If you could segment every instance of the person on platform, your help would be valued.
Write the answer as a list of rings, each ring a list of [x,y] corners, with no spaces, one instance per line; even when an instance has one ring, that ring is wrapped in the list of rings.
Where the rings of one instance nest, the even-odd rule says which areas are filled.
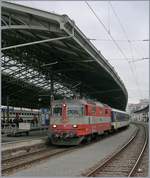
[[[1,125],[2,130],[4,127],[5,122],[2,118]]]
[[[33,126],[37,126],[38,124],[38,120],[35,114],[32,120],[32,122]]]
[[[21,116],[19,120],[20,123],[24,121],[23,120]]]
[[[16,125],[19,129],[19,118],[20,120],[19,115],[20,114],[16,113],[16,116],[14,120],[13,121]]]

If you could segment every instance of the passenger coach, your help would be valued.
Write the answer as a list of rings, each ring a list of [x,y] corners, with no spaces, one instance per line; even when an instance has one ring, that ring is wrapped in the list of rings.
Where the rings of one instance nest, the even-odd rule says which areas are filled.
[[[126,113],[126,112],[115,109],[112,109],[111,114],[112,129],[117,129],[128,126],[130,121],[129,120],[129,114]]]

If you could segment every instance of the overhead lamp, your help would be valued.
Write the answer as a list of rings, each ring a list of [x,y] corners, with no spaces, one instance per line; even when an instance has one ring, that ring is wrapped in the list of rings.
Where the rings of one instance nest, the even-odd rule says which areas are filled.
[[[58,63],[57,61],[50,63],[41,65],[41,67],[44,67],[54,65]]]

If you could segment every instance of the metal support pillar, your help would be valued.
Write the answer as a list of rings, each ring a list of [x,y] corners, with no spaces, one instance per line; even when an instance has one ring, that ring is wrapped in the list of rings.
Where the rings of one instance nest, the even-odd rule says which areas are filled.
[[[50,81],[51,79],[50,88],[50,118],[52,114],[52,106],[54,98],[54,85],[53,74],[53,70],[50,75]],[[50,122],[49,123],[50,125]]]
[[[7,123],[9,120],[9,96],[7,95],[6,97],[7,109],[6,111],[7,115]]]
[[[80,89],[80,97],[82,100],[83,96],[83,88],[81,84]]]

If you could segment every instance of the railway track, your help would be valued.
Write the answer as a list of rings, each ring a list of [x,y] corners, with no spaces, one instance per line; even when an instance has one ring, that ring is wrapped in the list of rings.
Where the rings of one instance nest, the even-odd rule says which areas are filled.
[[[22,155],[18,155],[13,157],[13,156],[8,158],[2,159],[2,175],[8,175],[13,173],[13,171],[18,170],[20,168],[22,168],[30,165],[31,164],[38,162],[51,157],[57,155],[61,154],[68,151],[71,151],[76,148],[72,147],[73,148],[64,148],[48,147],[44,147],[34,151],[32,151],[28,153]]]
[[[112,155],[100,164],[99,164],[94,167],[89,171],[83,174],[84,176],[89,177],[109,177],[113,176],[118,177],[122,176],[126,177],[130,177],[135,175],[138,169],[138,166],[145,150],[148,144],[148,129],[143,125],[141,125],[137,124],[138,129],[136,133],[134,135],[128,142]]]
[[[63,148],[65,147],[58,147],[45,145],[39,144],[39,145],[36,149],[36,146],[32,146],[30,149],[30,146],[26,148],[21,148],[24,150],[18,150],[17,148],[17,152],[12,153],[8,155],[3,155],[2,153],[2,164],[1,168],[2,172],[2,175],[9,175],[16,171],[18,171],[18,169],[25,168],[29,167],[30,166],[34,163],[50,158],[50,157],[71,152],[75,150],[83,148],[100,140],[105,138],[106,139],[117,134],[117,132],[110,135],[104,135],[98,139],[84,145],[82,145],[71,147]],[[20,151],[19,155],[18,152],[18,151]]]
[[[50,157],[66,153],[71,152],[75,150],[80,149],[86,146],[94,143],[98,141],[100,140],[97,140],[93,141],[93,142],[82,145],[74,146],[65,148],[63,147],[51,146],[39,145],[38,148],[34,147],[24,148],[22,152],[21,149],[19,153],[17,148],[17,153],[7,155],[3,156],[2,154],[2,175],[7,175],[11,174],[15,171],[21,168],[24,168],[34,163],[50,158]],[[107,134],[106,136],[108,137]]]

